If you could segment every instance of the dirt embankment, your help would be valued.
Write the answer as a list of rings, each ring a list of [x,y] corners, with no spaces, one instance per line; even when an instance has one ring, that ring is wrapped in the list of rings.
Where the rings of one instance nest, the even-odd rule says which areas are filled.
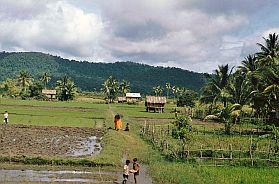
[[[89,128],[62,127],[37,126],[17,125],[8,125],[6,128],[4,125],[0,125],[0,156],[34,156],[61,157],[70,156],[68,152],[74,148],[82,147],[82,142],[87,139],[91,136],[96,136],[98,142],[100,137],[102,137],[104,133],[100,130]]]

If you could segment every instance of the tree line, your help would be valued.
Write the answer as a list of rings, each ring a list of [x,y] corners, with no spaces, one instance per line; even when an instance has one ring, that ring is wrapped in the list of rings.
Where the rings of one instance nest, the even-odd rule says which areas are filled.
[[[1,83],[0,84],[0,93],[2,97],[7,97],[27,99],[30,98],[44,100],[48,99],[42,92],[43,89],[47,89],[47,86],[51,79],[50,75],[46,72],[38,79],[37,80],[27,71],[21,71],[14,79],[8,78]],[[77,93],[78,93],[78,89],[73,80],[72,80],[67,76],[65,75],[60,79],[56,81],[56,85],[54,89],[57,91],[57,98],[62,101],[73,100]]]

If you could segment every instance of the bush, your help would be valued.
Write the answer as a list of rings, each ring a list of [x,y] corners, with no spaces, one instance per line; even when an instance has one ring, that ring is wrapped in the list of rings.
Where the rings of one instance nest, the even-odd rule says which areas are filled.
[[[191,140],[192,138],[192,133],[191,135],[192,128],[190,124],[188,123],[191,121],[191,117],[187,115],[188,116],[179,116],[173,124],[176,126],[172,129],[172,137],[176,139],[187,140]]]

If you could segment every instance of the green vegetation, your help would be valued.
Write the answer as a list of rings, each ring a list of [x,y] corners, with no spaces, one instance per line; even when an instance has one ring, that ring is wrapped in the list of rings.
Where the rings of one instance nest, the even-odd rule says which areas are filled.
[[[51,125],[60,126],[94,127],[94,121],[97,121],[97,128],[104,128],[104,121],[106,128],[113,127],[113,117],[116,112],[121,113],[124,124],[128,122],[131,128],[131,132],[115,131],[109,128],[103,138],[104,149],[100,155],[93,157],[88,157],[80,159],[64,159],[32,157],[3,157],[4,161],[10,162],[10,158],[23,163],[28,163],[58,165],[63,164],[65,168],[73,165],[102,166],[100,170],[122,171],[122,162],[123,158],[129,158],[138,157],[141,163],[149,166],[149,170],[155,183],[209,183],[252,183],[250,182],[260,183],[265,180],[271,183],[276,183],[278,179],[278,170],[271,168],[255,168],[232,166],[219,167],[205,166],[198,164],[193,164],[176,160],[171,161],[159,152],[151,145],[140,137],[140,132],[146,121],[150,123],[155,123],[157,128],[169,125],[171,127],[174,120],[173,110],[176,106],[172,104],[167,104],[165,113],[148,113],[144,111],[144,105],[141,103],[137,105],[119,104],[97,104],[90,102],[79,102],[75,101],[67,102],[54,102],[27,100],[9,100],[1,99],[1,108],[3,112],[6,108],[10,113],[10,122],[13,123],[53,126]],[[228,143],[233,142],[235,147],[238,145],[249,146],[250,136],[221,136],[219,140],[218,135],[210,134],[196,134],[194,130],[193,134],[194,138],[192,145],[198,148],[200,144],[219,144],[220,140],[222,145],[228,145]],[[215,126],[210,130],[210,124],[206,127],[206,131],[217,129],[221,129],[222,125]],[[192,129],[198,129],[202,132],[203,128],[199,125],[192,124]],[[263,139],[259,144],[259,148],[266,146],[267,140]],[[36,118],[37,115],[41,118]]]
[[[201,102],[211,104],[207,110],[207,115],[214,115],[216,119],[225,124],[225,132],[230,135],[232,126],[238,122],[240,122],[242,117],[246,114],[241,107],[245,105],[249,106],[252,110],[249,114],[250,117],[259,117],[267,119],[267,123],[278,125],[279,119],[279,107],[278,103],[279,89],[278,85],[279,77],[279,44],[278,35],[270,33],[268,38],[264,38],[265,44],[257,44],[261,48],[260,52],[248,56],[237,69],[234,73],[232,70],[234,68],[229,69],[229,65],[218,66],[213,75],[207,74],[207,82],[203,89],[202,93]],[[222,103],[223,107],[219,108],[217,103]],[[235,107],[239,107],[236,110]]]
[[[31,52],[18,53],[14,52],[9,53],[3,51],[0,55],[0,81],[4,81],[8,78],[13,79],[22,71],[27,71],[32,75],[34,79],[41,79],[43,74],[47,73],[50,78],[51,78],[48,83],[48,87],[54,87],[57,80],[58,80],[64,76],[70,76],[77,86],[83,90],[92,91],[96,91],[101,89],[104,82],[109,76],[113,76],[120,81],[124,80],[130,82],[130,87],[133,92],[150,93],[152,92],[152,88],[156,85],[164,86],[166,82],[171,82],[173,85],[186,87],[197,92],[201,89],[205,81],[203,74],[193,72],[177,68],[173,68],[155,67],[147,65],[130,62],[102,63],[79,62],[72,60],[64,59],[60,57],[47,54]]]

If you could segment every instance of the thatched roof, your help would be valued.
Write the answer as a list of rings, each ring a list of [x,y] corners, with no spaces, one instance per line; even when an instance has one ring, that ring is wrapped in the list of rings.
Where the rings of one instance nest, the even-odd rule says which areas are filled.
[[[166,97],[162,96],[163,97],[159,96],[146,96],[146,102],[149,103],[150,103],[165,104],[166,102]]]

